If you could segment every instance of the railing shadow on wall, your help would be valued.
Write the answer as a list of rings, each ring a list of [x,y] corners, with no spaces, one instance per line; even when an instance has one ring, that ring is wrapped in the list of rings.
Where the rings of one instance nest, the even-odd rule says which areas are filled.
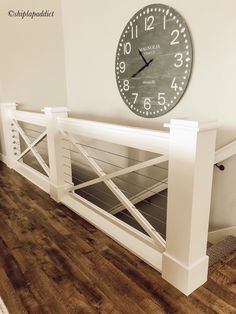
[[[68,118],[68,108],[45,108],[42,113],[36,113],[20,111],[14,103],[4,103],[0,105],[1,113],[1,137],[2,151],[1,158],[8,167],[15,170],[49,194],[56,202],[60,202],[94,225],[161,273],[163,278],[185,294],[188,295],[207,280],[208,266],[208,257],[206,253],[213,170],[215,159],[215,143],[217,124],[213,122],[205,123],[183,120],[172,120],[164,126],[170,131],[166,132],[70,118]],[[115,181],[124,176],[149,167],[158,166],[167,161],[169,164],[168,171],[168,190],[166,232],[166,238],[152,225],[144,214],[134,204],[138,202],[132,199]],[[147,160],[138,162],[107,173],[99,162],[88,151],[88,145],[83,145],[83,136],[92,141],[100,141],[154,154]],[[103,184],[110,193],[119,201],[120,205],[113,207],[113,211],[107,211],[79,193],[84,188],[93,188],[95,184]],[[77,151],[96,176],[84,182],[73,179],[73,163],[72,153]],[[144,232],[139,231],[118,218],[114,215],[119,207],[126,208],[129,215],[140,225]],[[40,169],[36,169],[25,162],[26,155],[30,153],[37,162]],[[27,124],[37,126],[36,135],[30,139],[25,130]],[[47,149],[46,159],[37,146],[42,142]],[[160,183],[167,184],[166,180]]]

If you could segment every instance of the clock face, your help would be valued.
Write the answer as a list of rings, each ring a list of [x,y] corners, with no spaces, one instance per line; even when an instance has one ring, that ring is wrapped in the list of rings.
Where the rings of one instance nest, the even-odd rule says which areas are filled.
[[[119,91],[123,100],[129,108],[137,115],[148,118],[152,118],[160,116],[171,110],[179,102],[187,87],[191,73],[193,58],[193,52],[191,39],[189,30],[182,16],[172,8],[168,6],[160,4],[153,4],[145,7],[136,13],[130,20],[126,26],[120,38],[116,54],[116,79]]]

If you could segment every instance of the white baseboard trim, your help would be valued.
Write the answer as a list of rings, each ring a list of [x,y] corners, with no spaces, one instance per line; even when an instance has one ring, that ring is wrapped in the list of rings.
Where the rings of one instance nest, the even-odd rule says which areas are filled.
[[[67,194],[62,198],[61,202],[70,209],[84,219],[88,221],[97,228],[99,229],[117,242],[124,247],[143,260],[152,267],[160,272],[162,268],[162,256],[163,248],[158,248],[149,237],[129,226],[115,217],[109,214],[97,206],[84,199],[78,195],[72,194]]]
[[[13,169],[23,176],[41,189],[47,193],[50,194],[50,185],[49,178],[31,167],[23,163],[19,162],[15,162]]]
[[[220,241],[225,239],[226,237],[231,235],[236,237],[236,226],[231,226],[233,227],[229,227],[213,231],[209,232],[208,235],[208,241],[212,243],[213,244],[220,242]]]
[[[9,314],[9,313],[2,299],[0,297],[0,314]]]

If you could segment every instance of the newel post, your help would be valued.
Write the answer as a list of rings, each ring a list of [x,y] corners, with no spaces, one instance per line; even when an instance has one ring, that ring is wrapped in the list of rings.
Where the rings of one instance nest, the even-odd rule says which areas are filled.
[[[1,138],[2,154],[2,158],[3,160],[9,168],[13,168],[15,163],[16,156],[20,154],[20,145],[19,134],[12,122],[12,117],[13,113],[16,109],[17,105],[16,103],[1,103],[0,106],[0,114],[1,124],[0,122],[1,130]]]
[[[71,166],[70,153],[67,147],[67,143],[64,139],[59,127],[59,123],[58,118],[67,118],[69,110],[65,107],[47,107],[42,110],[45,114],[46,118],[47,140],[48,146],[48,151],[50,174],[49,178],[50,180],[50,195],[55,201],[60,202],[66,188],[72,183]]]
[[[193,121],[175,120],[171,120],[171,124],[165,125],[170,128],[169,164],[168,185],[167,222],[166,249],[163,255],[162,277],[173,285],[187,296],[207,280],[208,268],[208,257],[206,254],[208,231],[210,206],[214,160],[215,154],[215,144],[217,124],[212,122],[203,124]]]

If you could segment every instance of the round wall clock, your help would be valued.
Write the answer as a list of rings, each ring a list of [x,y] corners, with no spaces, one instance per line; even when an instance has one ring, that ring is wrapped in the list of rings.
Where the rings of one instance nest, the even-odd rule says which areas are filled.
[[[183,95],[187,87],[191,73],[193,58],[193,51],[190,33],[184,19],[177,11],[170,7],[162,4],[153,4],[145,7],[136,13],[130,20],[123,31],[118,44],[116,55],[116,80],[121,97],[128,107],[136,114],[143,117],[150,118],[158,117],[166,113],[175,107]]]

